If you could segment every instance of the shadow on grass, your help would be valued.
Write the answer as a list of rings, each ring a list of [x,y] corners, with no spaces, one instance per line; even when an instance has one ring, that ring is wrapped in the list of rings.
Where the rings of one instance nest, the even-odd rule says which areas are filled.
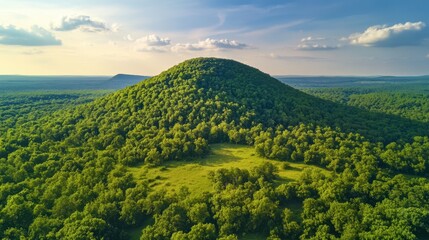
[[[200,161],[195,163],[204,166],[213,166],[220,165],[231,162],[237,161],[241,159],[243,159],[242,158],[232,155],[232,151],[228,150],[222,150],[222,152],[228,152],[226,153],[213,153]]]
[[[140,223],[136,224],[136,226],[125,229],[125,231],[127,234],[130,240],[139,240],[141,236],[142,232],[143,229],[148,226],[154,224],[154,218],[151,216],[146,216]]]
[[[240,150],[244,145],[220,144],[212,144],[211,147],[210,152],[206,155],[202,157],[196,158],[191,158],[186,160],[180,161],[173,161],[165,162],[164,165],[160,169],[160,171],[169,171],[174,168],[182,166],[187,165],[191,166],[193,164],[201,166],[216,166],[236,161],[243,159],[242,157],[234,156],[234,153],[244,152],[244,150]]]
[[[298,171],[302,171],[303,169],[299,167],[295,167],[290,165],[286,166],[282,166],[282,169],[279,170],[284,170],[288,171],[286,170]]]

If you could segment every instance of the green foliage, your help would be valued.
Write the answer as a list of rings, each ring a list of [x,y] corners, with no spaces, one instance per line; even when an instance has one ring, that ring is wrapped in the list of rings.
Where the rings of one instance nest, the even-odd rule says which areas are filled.
[[[417,93],[413,91],[409,92],[405,89],[398,92],[396,91],[382,89],[377,91],[374,89],[348,88],[341,89],[329,88],[327,89],[307,89],[305,91],[313,95],[329,100],[371,111],[400,116],[409,119],[426,123],[429,122],[429,95],[426,93]],[[420,87],[420,89],[425,88],[426,87]]]
[[[143,232],[142,239],[169,239],[188,239],[196,225],[192,224],[216,226],[215,236],[221,237],[242,236],[256,232],[263,233],[271,239],[312,239],[341,238],[345,239],[382,238],[383,234],[392,238],[396,236],[407,239],[415,239],[420,235],[424,236],[429,233],[428,214],[429,200],[424,197],[428,192],[428,180],[424,178],[415,178],[406,180],[402,174],[389,179],[380,174],[369,182],[364,172],[360,173],[355,170],[352,175],[349,170],[329,175],[323,175],[314,170],[308,170],[307,174],[303,174],[298,181],[282,184],[276,187],[273,180],[265,180],[263,172],[268,167],[266,162],[255,169],[253,176],[248,170],[226,169],[219,169],[211,176],[227,176],[226,178],[212,178],[213,184],[217,186],[223,186],[212,193],[207,193],[196,197],[189,194],[175,194],[171,197],[172,205],[176,211],[174,216],[168,208],[157,215],[154,225],[147,227]],[[239,183],[231,182],[228,176],[232,176],[241,179]],[[295,205],[297,201],[302,204],[301,210],[296,210]],[[177,222],[179,218],[184,222],[172,226],[167,225]],[[368,184],[367,188],[358,187],[364,183]],[[191,216],[199,221],[191,221]],[[165,231],[166,227],[175,231]],[[195,211],[195,207],[202,210]],[[382,168],[376,170],[383,172]],[[168,217],[172,222],[166,221]]]
[[[305,168],[314,168],[322,170],[325,174],[328,172],[316,166],[308,165],[303,163],[289,162],[290,168],[285,170],[282,166],[284,162],[276,160],[272,160],[261,157],[256,154],[254,147],[244,145],[230,144],[225,143],[221,144],[210,144],[210,154],[203,158],[191,159],[184,159],[183,161],[167,162],[160,166],[154,167],[146,165],[140,165],[127,168],[134,176],[137,181],[147,181],[154,191],[165,190],[169,193],[172,192],[178,192],[182,186],[186,186],[192,194],[199,194],[205,191],[212,191],[214,187],[212,183],[209,179],[210,172],[215,172],[222,168],[233,168],[246,169],[250,171],[256,166],[264,162],[268,162],[275,166],[279,170],[277,173],[280,177],[274,181],[281,183],[297,180]]]
[[[327,127],[323,128],[303,125],[299,125],[285,130],[270,131],[261,131],[260,135],[255,138],[255,148],[257,153],[261,156],[269,158],[313,164],[325,167],[336,172],[341,172],[347,169],[352,169],[364,167],[368,165],[374,165],[384,167],[397,172],[407,173],[427,176],[427,169],[429,169],[429,137],[416,137],[409,143],[402,144],[394,142],[385,146],[380,143],[371,143],[358,134],[347,134]],[[365,169],[368,175],[376,175],[375,169]]]
[[[187,61],[141,83],[74,108],[64,107],[76,100],[60,101],[74,96],[47,95],[36,101],[47,103],[49,107],[32,106],[30,97],[3,107],[0,140],[0,237],[8,239],[126,239],[125,230],[140,226],[147,219],[154,218],[154,223],[144,228],[141,239],[237,239],[248,234],[258,233],[271,239],[323,239],[340,238],[349,239],[395,237],[413,239],[429,234],[428,201],[429,184],[426,176],[429,165],[429,130],[425,123],[345,106],[316,98],[284,85],[258,70],[230,60],[200,58]],[[163,188],[154,190],[150,187],[163,177],[136,179],[129,169],[144,164],[146,169],[164,165],[164,172],[172,162],[190,159],[198,162],[210,152],[210,144],[224,142],[254,145],[256,153],[263,157],[320,166],[330,170],[329,174],[312,167],[303,171],[297,181],[281,181],[281,174],[292,170],[279,170],[276,164],[267,161],[255,168],[214,169],[209,175],[214,190],[193,195],[185,188],[172,193]],[[90,101],[84,98],[74,103]],[[404,173],[413,175],[405,178]]]
[[[0,137],[5,137],[7,132],[24,124],[28,125],[32,122],[42,117],[50,114],[61,109],[78,105],[90,102],[96,98],[105,94],[109,91],[89,91],[81,90],[81,91],[43,92],[18,92],[1,94],[0,99]]]

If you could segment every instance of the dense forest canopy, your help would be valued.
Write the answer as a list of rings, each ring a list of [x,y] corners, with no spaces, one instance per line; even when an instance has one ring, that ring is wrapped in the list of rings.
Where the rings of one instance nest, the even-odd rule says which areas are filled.
[[[271,239],[368,239],[391,238],[411,239],[422,238],[429,235],[429,183],[427,179],[429,164],[429,129],[426,122],[344,105],[315,97],[292,88],[256,69],[231,60],[208,58],[199,58],[186,61],[158,75],[140,83],[73,108],[65,108],[43,117],[35,117],[29,124],[20,124],[18,120],[8,121],[7,132],[0,135],[0,237],[8,239],[26,238],[38,239],[126,239],[128,228],[142,225],[148,219],[155,219],[142,232],[141,239],[235,239],[250,233],[260,233]],[[319,166],[329,170],[327,174],[314,170],[305,170],[298,181],[279,182],[276,167],[264,162],[249,171],[236,168],[213,171],[209,176],[214,187],[200,194],[192,194],[185,188],[174,194],[152,190],[148,181],[137,181],[128,170],[129,166],[143,165],[158,167],[169,161],[180,161],[190,158],[201,158],[210,152],[210,144],[223,142],[252,145],[260,156],[287,162],[300,162]]]
[[[68,91],[57,92],[49,91],[34,91],[30,92],[26,91],[15,92],[2,94],[0,97],[0,136],[5,137],[9,129],[12,129],[24,124],[30,124],[38,119],[64,108],[71,107],[93,101],[93,100],[110,92],[109,90],[104,90],[90,91],[86,90],[72,91],[68,90]]]
[[[407,90],[403,89],[399,91],[393,91],[389,88],[376,89],[342,88],[333,88],[331,89],[305,89],[304,91],[308,93],[319,97],[325,99],[375,112],[380,112],[399,116],[413,120],[423,122],[429,122],[429,94],[416,91],[412,89]]]

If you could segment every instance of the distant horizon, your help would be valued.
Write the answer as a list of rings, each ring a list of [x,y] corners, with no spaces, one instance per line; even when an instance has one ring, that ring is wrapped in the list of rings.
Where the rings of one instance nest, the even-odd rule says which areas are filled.
[[[327,77],[360,77],[364,78],[381,77],[429,77],[429,74],[417,75],[301,75],[289,74],[291,75],[285,74],[277,74],[273,75],[268,73],[270,76],[275,77],[322,77],[320,78]],[[113,77],[117,75],[123,74],[124,75],[131,75],[149,77],[153,77],[157,75],[138,74],[128,73],[116,73],[118,74],[108,75],[78,75],[66,74],[52,75],[48,74],[44,75],[30,74],[29,75],[23,74],[0,74],[0,77],[12,76],[35,77]]]

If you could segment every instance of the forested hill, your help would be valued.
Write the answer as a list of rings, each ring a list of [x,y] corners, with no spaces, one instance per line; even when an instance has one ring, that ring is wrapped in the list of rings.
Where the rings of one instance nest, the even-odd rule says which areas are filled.
[[[186,61],[152,78],[100,100],[83,109],[82,116],[90,119],[95,117],[99,118],[101,112],[105,121],[120,119],[117,123],[126,122],[127,129],[134,128],[137,124],[146,128],[159,128],[168,129],[177,124],[188,124],[192,128],[203,122],[213,126],[222,123],[233,125],[239,128],[249,128],[261,124],[265,127],[276,127],[280,125],[285,127],[297,125],[302,123],[335,128],[339,127],[341,131],[359,133],[374,141],[390,142],[403,138],[407,140],[416,135],[428,135],[429,131],[419,123],[394,116],[368,112],[351,107],[346,107],[305,94],[286,85],[256,69],[231,60],[208,58],[199,58]]]
[[[25,147],[34,143],[57,142],[63,149],[76,148],[87,148],[99,150],[116,150],[115,157],[124,164],[148,163],[157,164],[167,160],[181,159],[183,156],[204,155],[209,143],[230,142],[254,145],[255,139],[261,131],[290,129],[302,124],[311,129],[327,127],[346,134],[358,134],[368,141],[388,143],[395,141],[404,142],[411,142],[414,136],[427,136],[429,131],[425,124],[395,116],[371,112],[338,104],[309,95],[292,88],[256,69],[232,60],[209,58],[196,58],[181,63],[153,77],[82,106],[58,112],[52,116],[48,116],[35,123],[30,123],[10,132],[16,131],[16,142],[12,141],[14,135],[9,132],[11,146],[6,146],[5,149],[15,149],[17,145]]]
[[[8,128],[6,133],[0,133],[0,239],[127,239],[126,230],[143,223],[144,219],[154,218],[155,223],[143,231],[142,239],[216,239],[222,236],[237,239],[236,235],[257,232],[278,237],[270,239],[331,239],[342,236],[346,239],[381,239],[388,229],[388,238],[426,236],[429,231],[427,205],[428,183],[426,178],[416,178],[412,176],[426,176],[429,168],[429,142],[427,125],[380,113],[373,113],[337,104],[308,95],[285,85],[259,70],[231,60],[208,58],[199,58],[186,61],[156,76],[86,104],[64,109],[45,117]],[[205,156],[210,151],[210,144],[223,142],[247,144],[255,147],[255,152],[262,157],[319,165],[333,173],[328,175],[307,171],[299,181],[285,183],[276,188],[273,165],[263,165],[251,173],[239,170],[220,170],[212,174],[215,193],[207,193],[197,199],[190,199],[185,191],[169,197],[164,191],[153,191],[146,176],[139,183],[127,169],[131,166],[159,166],[168,161],[181,161]],[[409,178],[394,175],[403,173],[411,174]],[[285,206],[301,209],[294,213]]]
[[[109,79],[112,81],[134,81],[136,83],[144,79],[149,78],[146,76],[139,75],[125,74],[117,74],[111,78]]]

